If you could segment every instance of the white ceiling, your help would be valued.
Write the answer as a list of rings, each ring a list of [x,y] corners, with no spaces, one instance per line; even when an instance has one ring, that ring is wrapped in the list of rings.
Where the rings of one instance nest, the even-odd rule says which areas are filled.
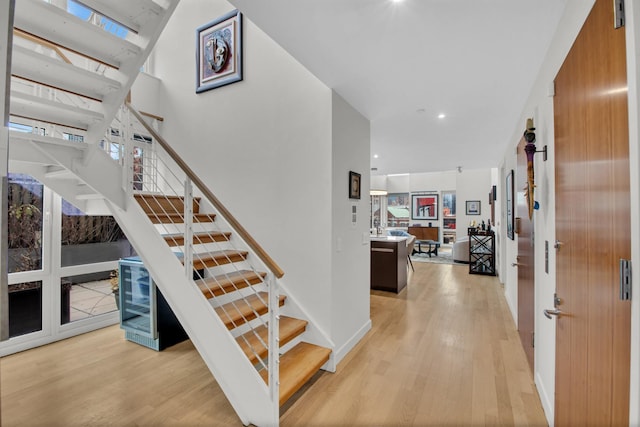
[[[517,122],[563,11],[568,0],[405,0],[399,3],[388,0],[230,0],[230,2],[328,86],[332,88],[371,121],[371,166],[379,169],[373,174],[412,173],[451,170],[461,166],[466,169],[497,167],[516,129],[526,126]],[[446,114],[445,119],[437,119],[440,113]]]

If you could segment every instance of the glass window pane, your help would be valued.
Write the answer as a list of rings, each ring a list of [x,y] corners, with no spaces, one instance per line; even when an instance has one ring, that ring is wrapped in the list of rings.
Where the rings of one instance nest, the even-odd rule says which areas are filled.
[[[24,283],[12,284],[8,286],[9,312],[9,334],[10,338],[42,330],[42,281],[35,281]]]
[[[408,193],[387,194],[387,215],[388,227],[408,227],[410,220],[410,198]]]
[[[111,276],[111,271],[64,277],[61,278],[61,324],[65,324],[76,321],[97,316],[103,314],[113,312],[117,310],[117,293],[113,293],[117,288],[117,279],[115,279],[116,286],[112,283]]]
[[[42,238],[43,185],[35,179],[27,175],[9,173],[8,178],[8,273],[37,270],[42,269]]]
[[[64,200],[62,202],[61,267],[117,260],[121,258],[135,255],[134,251],[113,216],[97,215],[88,215]]]
[[[443,192],[442,199],[443,197],[443,243],[455,243],[456,237],[456,196],[455,192]]]

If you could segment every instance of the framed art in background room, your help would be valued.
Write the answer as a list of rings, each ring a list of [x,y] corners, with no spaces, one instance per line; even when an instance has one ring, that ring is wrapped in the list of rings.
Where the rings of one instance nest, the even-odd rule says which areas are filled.
[[[234,10],[196,29],[196,94],[242,80],[242,16],[238,10]]]
[[[412,194],[412,219],[417,220],[438,220],[438,194],[421,194],[423,195]]]
[[[466,215],[481,215],[481,202],[478,200],[475,200],[471,201],[466,201]]]

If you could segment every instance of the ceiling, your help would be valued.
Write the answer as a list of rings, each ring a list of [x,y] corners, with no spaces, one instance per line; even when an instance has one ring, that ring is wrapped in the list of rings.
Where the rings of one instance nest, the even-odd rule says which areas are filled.
[[[374,175],[452,170],[457,168],[472,169],[498,166],[517,129],[526,125],[517,122],[568,0],[405,0],[398,2],[390,0],[229,0],[235,6],[323,82],[371,121],[371,165]]]

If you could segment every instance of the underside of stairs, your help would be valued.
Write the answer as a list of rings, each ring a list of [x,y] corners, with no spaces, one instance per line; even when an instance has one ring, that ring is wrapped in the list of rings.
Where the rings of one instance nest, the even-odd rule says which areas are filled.
[[[67,2],[48,2],[41,0],[18,0],[15,4],[11,66],[10,119],[12,128],[22,130],[10,132],[10,156],[13,168],[30,173],[47,185],[54,179],[61,181],[62,193],[66,200],[85,208],[88,200],[108,199],[122,208],[126,204],[121,171],[104,150],[105,135],[157,40],[177,5],[179,0],[77,0],[73,6],[81,11],[75,14],[63,7]]]

